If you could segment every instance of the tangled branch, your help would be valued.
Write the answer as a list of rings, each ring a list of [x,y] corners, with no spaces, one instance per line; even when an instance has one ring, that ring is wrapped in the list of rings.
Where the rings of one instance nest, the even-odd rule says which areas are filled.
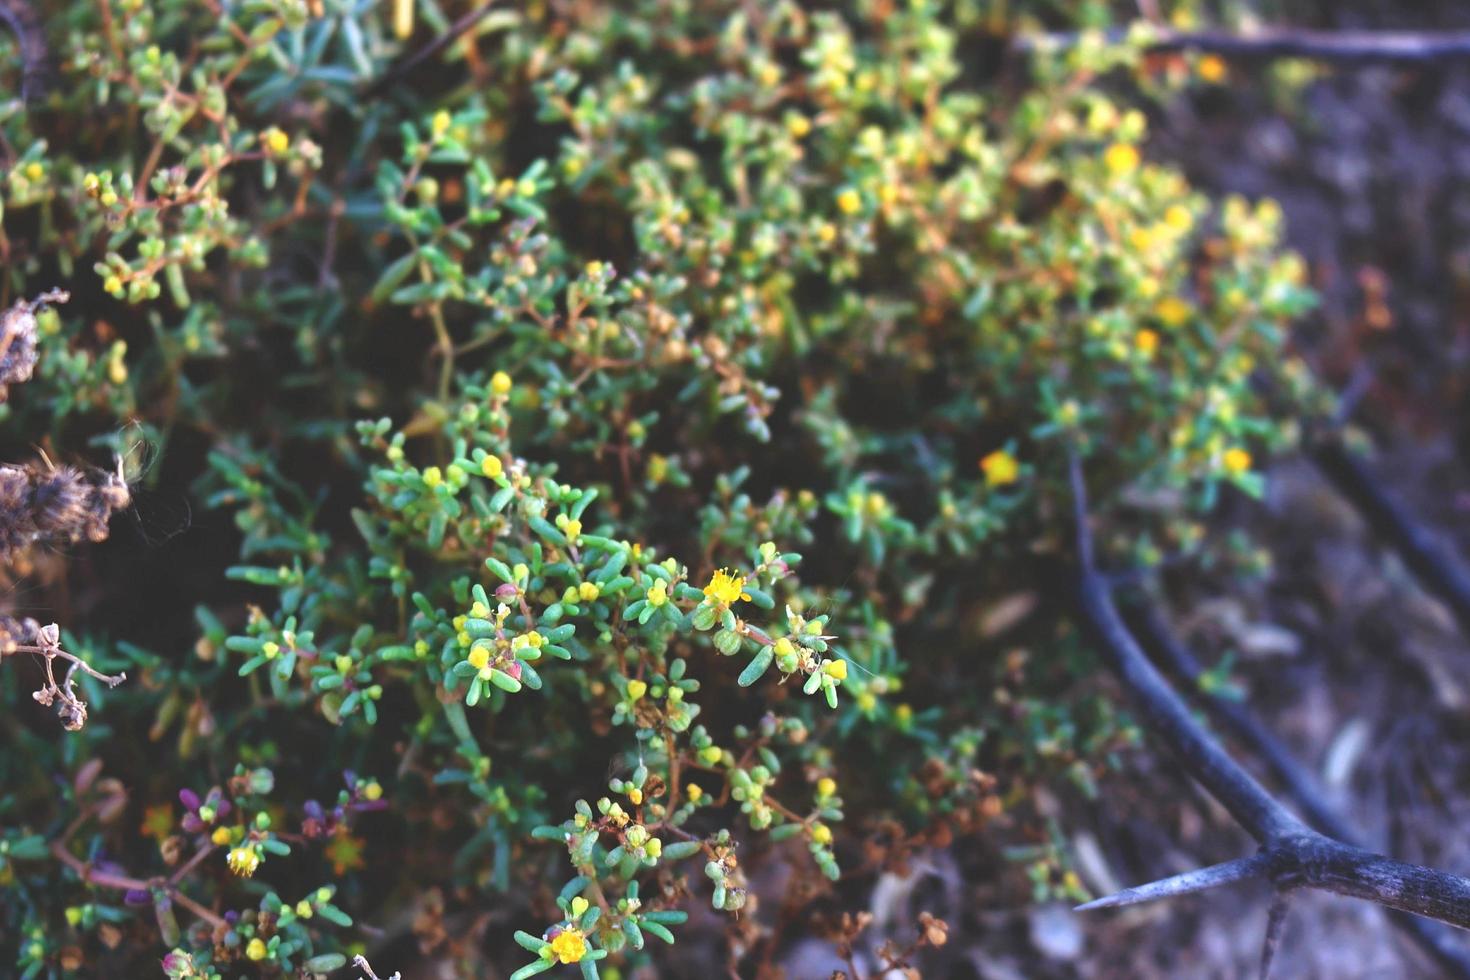
[[[1142,720],[1168,745],[1191,775],[1226,808],[1260,846],[1254,855],[1135,887],[1079,906],[1083,910],[1124,906],[1198,892],[1247,879],[1266,878],[1277,890],[1262,957],[1261,976],[1268,977],[1291,890],[1306,887],[1356,898],[1470,929],[1470,879],[1382,856],[1315,831],[1303,823],[1225,752],[1191,715],[1185,703],[1150,662],[1119,613],[1108,582],[1096,567],[1081,460],[1074,452],[1070,462],[1078,566],[1078,603],[1082,618],[1108,662],[1132,696]]]
[[[64,728],[69,731],[81,730],[87,719],[87,703],[79,698],[75,686],[75,676],[78,670],[114,688],[126,679],[126,674],[108,675],[96,670],[80,657],[61,648],[59,626],[53,623],[43,627],[30,619],[18,620],[0,617],[0,657],[26,653],[37,655],[44,659],[45,683],[31,695],[39,704],[49,707],[56,704]],[[56,660],[62,660],[67,666],[59,682],[56,671]]]

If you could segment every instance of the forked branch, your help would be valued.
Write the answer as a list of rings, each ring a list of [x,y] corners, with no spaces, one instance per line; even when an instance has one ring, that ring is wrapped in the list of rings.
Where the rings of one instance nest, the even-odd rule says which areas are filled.
[[[1302,823],[1223,750],[1192,716],[1184,702],[1152,665],[1119,614],[1107,579],[1097,571],[1081,460],[1074,452],[1070,462],[1078,565],[1078,603],[1083,623],[1093,635],[1103,655],[1133,697],[1142,720],[1170,747],[1189,773],[1226,808],[1260,845],[1256,856],[1132,889],[1084,907],[1096,908],[1162,898],[1209,889],[1248,878],[1265,878],[1279,891],[1301,886],[1354,897],[1470,929],[1470,878],[1400,862],[1318,833]],[[1262,966],[1266,976],[1284,911],[1273,914]]]
[[[1315,829],[1344,842],[1361,845],[1363,841],[1332,804],[1313,773],[1299,763],[1289,750],[1240,701],[1204,691],[1200,685],[1205,669],[1170,626],[1156,605],[1141,599],[1127,608],[1128,619],[1148,656],[1203,701],[1211,717],[1247,750],[1260,759]],[[1389,913],[1390,919],[1451,976],[1470,980],[1470,947],[1458,940],[1447,926],[1413,915],[1394,911]]]

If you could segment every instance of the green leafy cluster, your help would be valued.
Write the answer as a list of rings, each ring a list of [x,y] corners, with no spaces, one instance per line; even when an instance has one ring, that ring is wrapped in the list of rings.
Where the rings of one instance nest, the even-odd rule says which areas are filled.
[[[26,978],[163,961],[168,977],[324,974],[364,948],[353,922],[387,922],[428,893],[455,909],[509,906],[524,960],[426,929],[420,945],[478,976],[490,959],[525,977],[557,967],[655,963],[648,936],[672,944],[692,901],[762,919],[745,867],[776,859],[827,891],[880,830],[897,862],[908,847],[969,834],[1015,859],[1017,901],[1082,894],[1061,835],[1031,802],[1041,784],[1086,794],[1136,732],[1097,691],[1074,684],[1094,666],[1051,585],[1066,550],[1066,455],[1088,455],[1101,540],[1134,563],[1235,560],[1200,523],[1224,487],[1259,494],[1257,457],[1291,444],[1289,418],[1318,399],[1283,348],[1285,324],[1310,303],[1299,260],[1278,250],[1281,216],[1273,202],[1206,201],[1174,169],[1147,161],[1144,102],[1164,85],[1141,56],[1146,35],[1031,50],[1025,87],[1002,86],[992,52],[1033,28],[1026,12],[947,3],[594,4],[497,6],[425,63],[411,57],[462,13],[455,4],[262,0],[230,5],[106,0],[61,5],[47,32],[64,57],[43,102],[0,106],[9,173],[1,186],[6,300],[64,284],[77,299],[42,316],[39,370],[3,409],[10,439],[120,453],[144,438],[163,462],[138,479],[191,488],[199,524],[232,521],[231,556],[195,571],[198,595],[152,597],[170,640],[111,635],[108,622],[71,622],[73,651],[130,677],[118,690],[89,689],[93,722],[74,738],[16,729],[25,750],[0,759],[0,922]],[[150,939],[103,881],[78,872],[103,861],[151,884],[154,907],[176,909],[180,893],[209,912]],[[129,795],[115,813],[48,787],[97,759]],[[228,826],[173,806],[235,770]],[[109,946],[98,922],[128,932]]]

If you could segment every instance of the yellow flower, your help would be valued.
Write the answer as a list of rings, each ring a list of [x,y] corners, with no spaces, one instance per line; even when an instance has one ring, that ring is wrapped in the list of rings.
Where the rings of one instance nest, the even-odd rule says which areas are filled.
[[[503,474],[504,470],[503,462],[498,456],[488,455],[483,459],[480,467],[482,475],[489,479],[493,479],[497,478]]]
[[[814,842],[823,846],[828,845],[832,842],[833,836],[829,827],[825,824],[817,823],[812,828],[811,835]]]
[[[362,788],[362,797],[366,800],[381,800],[383,797],[383,785],[375,779]]]
[[[1232,447],[1225,452],[1223,458],[1224,469],[1231,475],[1239,475],[1246,472],[1251,468],[1253,460],[1251,454],[1243,448],[1237,447]]]
[[[440,485],[443,480],[443,474],[439,467],[435,466],[430,466],[423,471],[422,478],[425,485],[431,489]]]
[[[691,802],[697,802],[703,797],[703,789],[699,784],[691,783],[686,788],[686,794]]]
[[[732,574],[729,570],[722,568],[714,573],[709,583],[703,590],[705,596],[725,606],[740,600],[750,601],[750,595],[744,592],[745,576]]]
[[[1224,80],[1227,73],[1227,67],[1223,59],[1215,55],[1206,55],[1200,58],[1196,66],[1196,70],[1200,78],[1208,84],[1217,84]]]
[[[992,486],[1004,486],[1015,482],[1019,475],[1019,462],[1013,455],[1004,450],[996,450],[985,456],[980,462],[980,466],[985,476],[986,482]]]
[[[823,222],[817,229],[817,238],[824,244],[830,244],[837,238],[837,229],[831,222]]]
[[[1167,209],[1164,216],[1164,222],[1174,231],[1182,234],[1188,232],[1193,226],[1193,215],[1183,204],[1174,204]]]
[[[668,600],[667,583],[661,579],[656,581],[647,591],[646,596],[648,603],[656,608],[665,604]]]
[[[848,675],[848,665],[845,660],[837,659],[828,661],[823,664],[823,672],[828,676],[839,682],[845,680]]]
[[[480,646],[471,650],[467,658],[468,662],[477,670],[484,670],[488,665],[490,653],[488,646]]]
[[[586,955],[587,947],[582,933],[574,928],[567,928],[556,934],[551,940],[549,945],[552,953],[561,964],[573,964],[578,962]]]
[[[432,117],[431,130],[433,135],[436,139],[446,133],[450,128],[452,124],[452,117],[448,111],[441,109]]]
[[[639,679],[629,680],[627,687],[627,692],[630,700],[636,701],[642,698],[647,692],[647,683]]]
[[[280,129],[273,126],[263,131],[260,135],[261,143],[271,155],[278,156],[285,154],[289,148],[290,144],[289,136]]]
[[[850,215],[858,214],[862,207],[862,200],[860,195],[855,189],[846,188],[837,195],[836,202],[838,209],[845,214]]]
[[[1108,147],[1104,155],[1104,162],[1109,172],[1116,177],[1125,176],[1136,170],[1140,162],[1140,155],[1137,149],[1130,144],[1122,143],[1115,143]]]
[[[268,951],[265,943],[259,936],[251,939],[247,946],[245,953],[246,957],[253,961],[258,961],[263,960],[266,956]]]
[[[503,396],[508,395],[512,388],[513,382],[509,375],[503,371],[496,371],[492,377],[490,384],[492,393],[498,396]]]
[[[786,129],[790,136],[799,139],[809,134],[811,130],[811,121],[805,116],[798,113],[792,113],[786,117]]]
[[[1177,296],[1167,296],[1156,304],[1155,313],[1159,320],[1168,327],[1176,328],[1187,322],[1193,312],[1189,303]]]
[[[229,843],[232,836],[229,828],[221,826],[215,829],[212,833],[210,838],[212,843],[217,846],[223,846]]]
[[[238,876],[251,877],[257,869],[260,863],[260,857],[252,846],[240,846],[229,851],[227,857],[227,864],[232,873]]]
[[[1151,356],[1156,351],[1159,340],[1158,334],[1154,331],[1142,328],[1135,337],[1135,345],[1140,352],[1147,356]]]
[[[832,796],[836,791],[836,782],[830,777],[822,777],[817,784],[816,790],[818,798],[824,798]]]

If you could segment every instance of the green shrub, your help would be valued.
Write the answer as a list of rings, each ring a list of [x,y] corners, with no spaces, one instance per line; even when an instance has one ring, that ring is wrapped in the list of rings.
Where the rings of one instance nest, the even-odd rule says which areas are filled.
[[[1175,171],[1145,160],[1146,118],[1126,94],[1156,85],[1134,42],[1035,52],[1022,87],[1000,57],[1020,22],[935,3],[856,3],[817,13],[795,3],[504,5],[425,62],[391,75],[451,21],[440,7],[306,0],[202,4],[106,0],[59,5],[44,25],[60,65],[38,101],[5,103],[4,249],[9,298],[65,285],[75,298],[42,320],[36,374],[3,408],[11,446],[37,441],[105,468],[142,440],[163,460],[141,480],[195,480],[198,525],[233,514],[239,563],[192,574],[240,584],[148,599],[170,624],[194,608],[196,644],[148,648],[83,617],[64,622],[71,652],[130,679],[115,691],[91,686],[92,721],[77,735],[15,722],[0,770],[0,919],[22,975],[144,975],[162,955],[168,977],[326,973],[425,893],[454,910],[511,907],[523,978],[560,964],[641,964],[678,936],[692,902],[763,919],[746,892],[750,860],[787,860],[805,882],[864,862],[863,840],[889,839],[877,861],[962,832],[1016,845],[1016,899],[1083,895],[1060,839],[1030,802],[1040,784],[1086,791],[1136,732],[1084,678],[1094,664],[1058,611],[1069,446],[1091,454],[1100,535],[1121,563],[1242,559],[1210,542],[1200,522],[1224,485],[1259,492],[1254,458],[1295,438],[1278,404],[1314,398],[1298,365],[1282,356],[1283,324],[1307,305],[1300,262],[1276,249],[1281,214],[1272,202],[1210,204]],[[509,930],[457,947],[467,976],[483,954],[504,961]],[[24,710],[19,657],[5,661],[10,716]],[[152,904],[156,926],[125,905]]]

